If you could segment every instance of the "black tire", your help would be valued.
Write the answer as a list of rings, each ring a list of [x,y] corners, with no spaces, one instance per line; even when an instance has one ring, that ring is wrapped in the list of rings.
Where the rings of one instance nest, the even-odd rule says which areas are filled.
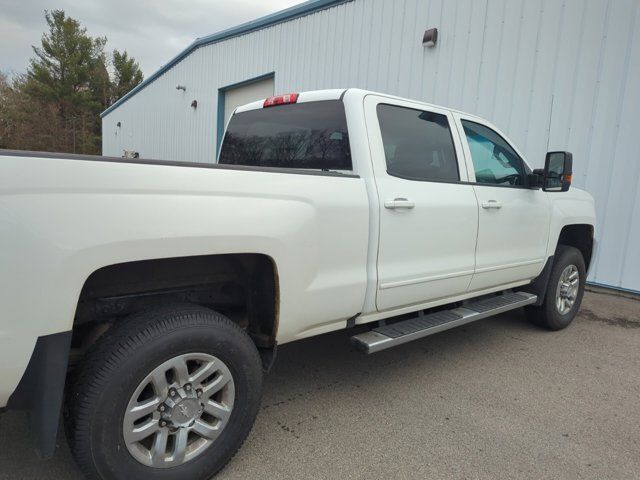
[[[547,286],[543,303],[539,306],[530,306],[525,308],[528,319],[532,322],[540,326],[548,329],[554,331],[566,328],[572,321],[579,311],[584,292],[586,277],[586,269],[584,259],[580,251],[572,246],[559,245],[557,249],[552,269]],[[579,278],[578,292],[571,309],[562,315],[556,305],[556,291],[563,271],[570,265],[577,267]]]
[[[241,446],[251,429],[258,411],[261,398],[263,377],[261,359],[253,342],[245,332],[227,318],[211,310],[193,305],[181,305],[154,309],[135,314],[113,326],[96,344],[83,361],[67,401],[67,429],[73,454],[84,475],[89,479],[119,480],[146,479],[153,480],[208,479],[224,467]],[[127,449],[123,436],[123,419],[127,404],[137,386],[153,369],[175,356],[194,352],[204,353],[217,357],[228,367],[234,382],[235,398],[228,422],[218,437],[203,453],[180,465],[168,468],[156,468],[139,463]]]

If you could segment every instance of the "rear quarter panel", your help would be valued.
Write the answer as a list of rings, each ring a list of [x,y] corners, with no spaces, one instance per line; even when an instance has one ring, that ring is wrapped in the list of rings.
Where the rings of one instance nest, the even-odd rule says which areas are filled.
[[[0,324],[0,406],[6,402],[8,384],[17,385],[38,336],[71,330],[79,294],[86,279],[93,271],[108,265],[137,260],[223,253],[260,253],[273,258],[279,278],[279,313],[278,342],[283,343],[344,326],[343,320],[361,311],[366,287],[366,263],[368,239],[368,202],[364,182],[358,178],[119,163],[0,156],[0,303],[3,307]]]

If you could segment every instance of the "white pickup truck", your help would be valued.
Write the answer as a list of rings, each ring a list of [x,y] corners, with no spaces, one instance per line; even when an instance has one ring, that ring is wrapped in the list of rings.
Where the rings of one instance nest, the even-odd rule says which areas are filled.
[[[354,347],[370,353],[515,308],[525,307],[531,320],[553,331],[567,326],[578,312],[594,245],[595,205],[590,195],[571,186],[571,153],[549,152],[544,169],[532,171],[512,143],[491,124],[475,116],[423,103],[356,89],[307,92],[274,97],[238,108],[231,118],[215,165],[11,151],[0,152],[0,407],[29,410],[32,429],[42,456],[52,455],[61,412],[75,457],[86,477],[105,479],[205,479],[219,471],[241,446],[258,413],[263,377],[281,344],[340,329],[350,329]]]

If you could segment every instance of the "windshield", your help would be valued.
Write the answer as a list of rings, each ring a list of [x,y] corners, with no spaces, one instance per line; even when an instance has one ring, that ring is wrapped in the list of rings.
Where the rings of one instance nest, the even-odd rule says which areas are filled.
[[[219,164],[288,168],[328,170],[352,170],[351,155],[344,106],[340,100],[332,100],[275,106],[233,114],[224,138],[219,158]]]

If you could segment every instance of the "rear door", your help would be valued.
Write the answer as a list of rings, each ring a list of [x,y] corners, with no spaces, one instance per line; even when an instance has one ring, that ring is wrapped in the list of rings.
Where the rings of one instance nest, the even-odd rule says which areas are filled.
[[[473,117],[455,114],[457,125],[463,141],[469,178],[473,182],[479,205],[479,221],[476,257],[476,269],[469,291],[475,291],[522,282],[538,275],[544,266],[549,230],[550,207],[547,195],[540,189],[527,188],[527,176],[529,168],[513,146],[491,125]]]
[[[465,183],[467,177],[459,136],[452,134],[452,116],[448,111],[418,103],[370,95],[365,98],[365,115],[378,194],[380,222],[378,260],[377,308],[381,311],[430,302],[466,293],[474,272],[475,250],[478,216],[478,208],[473,186]]]

